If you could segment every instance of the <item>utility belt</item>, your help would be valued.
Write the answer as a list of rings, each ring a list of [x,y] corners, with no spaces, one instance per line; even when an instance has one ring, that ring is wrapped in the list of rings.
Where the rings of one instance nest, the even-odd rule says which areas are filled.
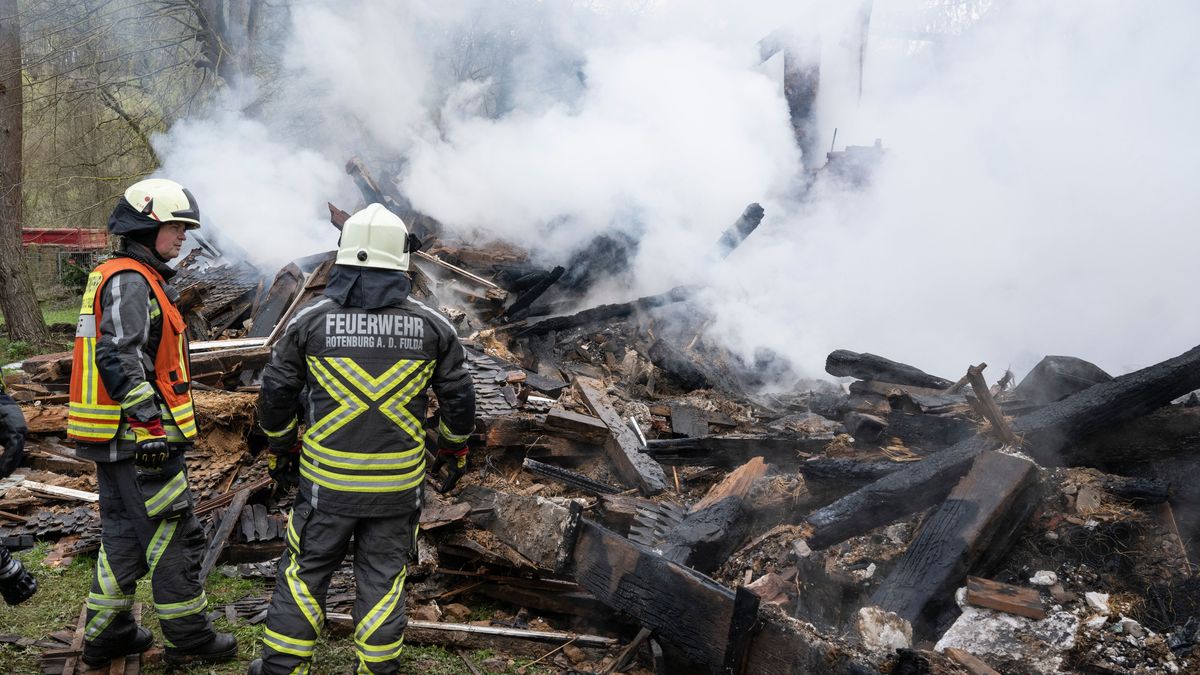
[[[152,520],[164,520],[177,518],[190,512],[193,507],[193,497],[189,487],[185,462],[182,449],[172,446],[170,457],[162,463],[161,468],[152,469],[135,465],[138,486],[148,517]]]

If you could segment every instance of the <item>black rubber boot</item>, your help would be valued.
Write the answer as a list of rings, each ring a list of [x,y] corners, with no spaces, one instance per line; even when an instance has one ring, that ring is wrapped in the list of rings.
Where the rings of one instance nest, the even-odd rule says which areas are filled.
[[[182,649],[167,647],[164,653],[164,660],[167,665],[175,666],[196,663],[214,663],[232,660],[238,656],[238,647],[236,639],[232,634],[224,633],[216,633],[211,641],[186,649]]]
[[[115,658],[144,652],[154,644],[153,632],[143,627],[137,625],[135,635],[130,640],[108,641],[98,644],[86,642],[80,659],[91,668],[95,668],[106,665]]]
[[[251,662],[247,670],[247,675],[262,675],[263,669],[263,662],[261,658],[258,658]]]

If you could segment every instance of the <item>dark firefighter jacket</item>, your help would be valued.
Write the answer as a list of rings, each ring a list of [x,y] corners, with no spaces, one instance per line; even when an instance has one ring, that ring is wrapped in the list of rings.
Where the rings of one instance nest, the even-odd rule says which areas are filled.
[[[293,429],[302,410],[305,424],[300,461],[300,494],[315,508],[347,516],[387,515],[389,508],[412,507],[412,491],[421,485],[425,473],[424,432],[428,387],[437,394],[441,419],[439,434],[460,442],[473,431],[475,396],[463,349],[452,326],[441,314],[408,296],[409,281],[404,273],[335,265],[325,295],[302,307],[288,324],[264,372],[260,400],[260,424],[269,435],[279,436]]]

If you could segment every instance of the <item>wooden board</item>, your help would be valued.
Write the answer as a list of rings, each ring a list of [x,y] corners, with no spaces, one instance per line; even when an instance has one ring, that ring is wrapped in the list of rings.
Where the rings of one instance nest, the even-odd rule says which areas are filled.
[[[585,519],[581,526],[570,571],[580,585],[605,604],[628,615],[677,647],[692,660],[717,672],[723,663],[734,606],[735,593],[694,570],[669,561],[652,551]]]
[[[916,629],[921,621],[932,623],[936,610],[950,602],[954,590],[960,586],[967,575],[1007,551],[1036,504],[1037,467],[1026,458],[996,452],[985,452],[978,456],[969,472],[955,487],[948,497],[927,519],[892,572],[872,596],[872,603],[913,623]]]
[[[766,436],[710,436],[698,438],[664,439],[648,441],[646,453],[660,463],[671,466],[712,466],[728,469],[736,468],[757,456],[785,471],[795,471],[800,463],[813,454],[821,453],[833,439],[832,435],[822,434],[814,436],[788,435]]]
[[[573,438],[591,443],[602,444],[606,442],[609,436],[609,428],[603,421],[596,417],[584,415],[559,408],[553,408],[546,416],[545,424],[546,430],[563,431],[570,432]]]
[[[1038,592],[1032,589],[1015,586],[972,576],[967,578],[967,586],[966,601],[970,604],[1030,618],[1036,620],[1044,619],[1047,614],[1045,606]]]
[[[609,429],[611,437],[605,445],[606,451],[616,467],[619,475],[630,486],[636,486],[646,496],[658,494],[666,490],[669,484],[661,465],[640,451],[641,442],[613,407],[600,381],[585,377],[577,377],[575,383],[584,402]]]

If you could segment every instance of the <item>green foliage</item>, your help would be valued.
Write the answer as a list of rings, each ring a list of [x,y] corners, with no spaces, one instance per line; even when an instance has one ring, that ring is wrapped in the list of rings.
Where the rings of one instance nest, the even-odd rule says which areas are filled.
[[[31,344],[25,341],[21,340],[12,341],[5,337],[0,337],[0,364],[10,363],[22,360],[37,353]]]
[[[70,261],[66,261],[63,266],[60,281],[64,287],[76,292],[82,293],[89,275],[89,271],[83,267]]]

